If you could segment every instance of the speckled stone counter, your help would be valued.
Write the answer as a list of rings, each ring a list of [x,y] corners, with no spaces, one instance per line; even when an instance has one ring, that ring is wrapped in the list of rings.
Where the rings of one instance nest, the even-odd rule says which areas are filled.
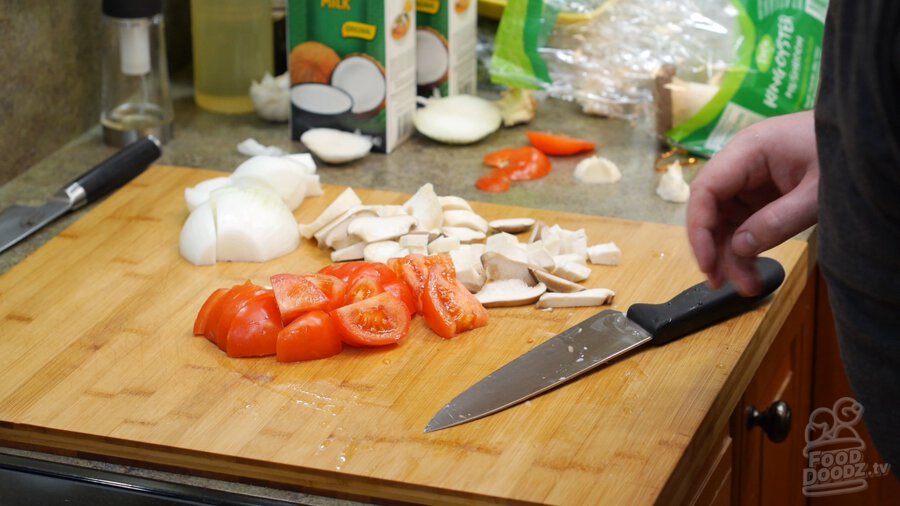
[[[410,192],[427,182],[433,183],[438,194],[459,196],[472,200],[683,225],[685,206],[662,201],[655,193],[659,175],[653,168],[658,153],[654,137],[650,132],[621,121],[582,115],[576,105],[553,100],[540,102],[538,116],[532,125],[503,129],[482,142],[468,146],[444,146],[417,135],[389,155],[373,154],[357,162],[342,166],[321,165],[318,171],[324,183]],[[487,170],[480,161],[486,153],[499,148],[526,145],[525,131],[529,128],[559,132],[590,139],[598,144],[597,153],[615,162],[624,174],[621,182],[609,185],[582,185],[572,176],[575,165],[582,157],[554,158],[552,173],[542,180],[517,184],[508,193],[488,194],[474,189],[474,181]],[[292,152],[303,151],[301,144],[289,140],[287,124],[268,124],[252,115],[222,116],[198,110],[193,104],[189,89],[177,89],[175,138],[166,146],[158,163],[230,171],[247,158],[236,150],[238,142],[251,137],[266,145],[275,145]],[[13,204],[40,204],[59,188],[116,151],[102,144],[99,128],[95,127],[0,188],[0,209]],[[11,453],[146,477],[308,504],[355,504],[346,501],[305,495],[295,492],[143,469],[97,461],[0,448],[0,452]],[[0,255],[0,273],[5,272],[89,210],[89,206],[61,218],[22,243]]]

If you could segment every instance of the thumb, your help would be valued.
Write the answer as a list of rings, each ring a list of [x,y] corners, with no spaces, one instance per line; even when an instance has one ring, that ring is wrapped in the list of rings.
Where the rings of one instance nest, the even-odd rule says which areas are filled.
[[[765,206],[749,217],[735,230],[731,243],[732,249],[737,256],[753,257],[791,238],[817,222],[817,178],[804,178],[799,185],[786,194]]]

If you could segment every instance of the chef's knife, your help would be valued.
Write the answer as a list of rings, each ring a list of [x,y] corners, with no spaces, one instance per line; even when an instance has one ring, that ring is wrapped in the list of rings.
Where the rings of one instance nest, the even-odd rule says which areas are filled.
[[[130,144],[59,190],[48,202],[41,206],[11,206],[0,213],[0,253],[11,247],[60,216],[83,205],[96,200],[119,188],[145,170],[161,154],[160,141],[151,135]]]
[[[648,342],[658,346],[666,344],[720,321],[742,313],[750,309],[777,289],[784,280],[784,270],[778,262],[769,258],[758,258],[756,265],[762,281],[761,294],[750,297],[741,297],[730,282],[714,292],[703,282],[682,292],[669,301],[661,304],[633,304],[626,314],[612,310],[604,310],[557,335],[504,366],[463,392],[440,410],[426,426],[425,432],[432,432],[478,419],[508,408],[562,384]]]

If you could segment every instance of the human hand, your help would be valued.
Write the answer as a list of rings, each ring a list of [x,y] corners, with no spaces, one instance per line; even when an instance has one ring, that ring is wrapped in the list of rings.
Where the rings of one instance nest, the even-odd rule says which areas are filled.
[[[761,288],[754,261],[758,254],[777,245],[817,222],[819,166],[816,144],[813,111],[807,111],[768,119],[745,128],[724,148],[707,162],[691,185],[691,195],[687,209],[688,238],[701,271],[706,274],[712,288],[718,288],[726,280],[731,280],[739,292],[745,295],[758,294]]]

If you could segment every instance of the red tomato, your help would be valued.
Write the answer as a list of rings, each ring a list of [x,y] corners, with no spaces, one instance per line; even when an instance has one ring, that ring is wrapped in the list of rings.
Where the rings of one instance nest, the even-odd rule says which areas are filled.
[[[217,305],[227,293],[230,290],[226,288],[221,288],[214,291],[207,299],[201,307],[194,323],[193,332],[195,336],[205,335],[210,315],[215,310]]]
[[[270,277],[270,280],[276,301],[280,310],[282,319],[287,324],[305,312],[316,309],[326,309],[330,299],[309,279],[305,276],[293,274],[277,274]]]
[[[477,189],[485,192],[496,193],[500,193],[508,191],[511,186],[511,179],[501,170],[493,170],[490,175],[482,177],[476,180],[475,185]]]
[[[336,355],[342,351],[342,342],[336,326],[328,313],[320,310],[313,310],[301,316],[282,329],[277,336],[276,357],[279,362],[288,362],[319,359]]]
[[[344,297],[342,306],[355,303],[379,294],[385,291],[384,286],[379,278],[373,274],[360,273],[350,280],[346,291]]]
[[[360,346],[378,346],[398,343],[408,335],[410,324],[410,315],[406,306],[397,298],[389,293],[382,293],[373,297],[334,310],[330,314],[343,341],[348,344]]]
[[[210,314],[209,323],[207,327],[206,337],[224,351],[226,350],[227,338],[232,321],[238,313],[251,299],[265,290],[261,287],[251,283],[249,281],[242,285],[236,285],[231,288],[218,305],[218,314],[215,311]]]
[[[324,310],[328,311],[335,309],[343,304],[344,297],[347,287],[344,281],[334,276],[326,274],[317,273],[315,274],[306,274],[305,277],[322,291],[329,300]]]
[[[593,151],[595,148],[595,144],[585,140],[571,137],[565,135],[546,133],[542,132],[528,131],[526,134],[531,144],[544,153],[548,155],[560,155],[558,156],[571,155],[588,151]]]
[[[358,261],[350,261],[352,262],[333,263],[319,270],[319,274],[326,274],[336,277],[346,283],[348,283],[351,277],[353,277],[358,270],[366,266],[370,262]]]
[[[456,278],[450,279],[446,273],[446,267],[442,265],[436,265],[430,269],[422,301],[422,313],[429,327],[441,337],[449,339],[463,332],[486,325],[488,321],[488,312],[475,297]]]
[[[389,264],[397,275],[410,287],[414,295],[417,310],[421,310],[421,297],[428,274],[428,267],[425,261],[426,256],[419,254],[411,254],[401,258],[390,259]]]
[[[552,167],[550,161],[545,154],[533,147],[522,147],[524,148],[506,149],[485,155],[484,161],[487,165],[497,168],[500,172],[495,170],[492,175],[500,178],[499,174],[505,175],[512,181],[532,180],[539,179],[550,173]]]
[[[416,314],[418,307],[418,298],[408,284],[401,279],[383,285],[384,291],[390,293],[402,301],[406,305],[411,317]]]
[[[225,350],[229,357],[252,357],[274,355],[276,351],[277,337],[283,326],[279,309],[274,294],[271,290],[264,290],[245,303],[232,320],[227,335]]]

